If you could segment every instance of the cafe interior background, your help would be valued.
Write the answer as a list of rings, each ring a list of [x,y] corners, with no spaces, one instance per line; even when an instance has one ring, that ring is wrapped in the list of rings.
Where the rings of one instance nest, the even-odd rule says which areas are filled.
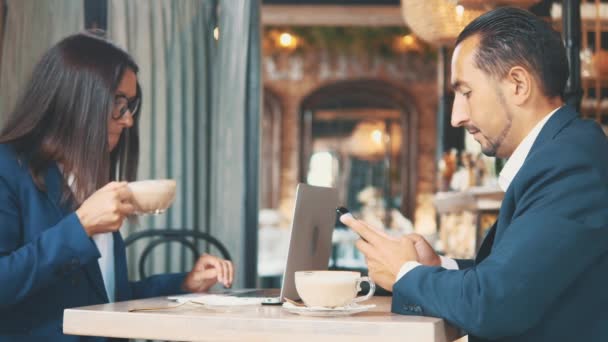
[[[497,174],[505,161],[483,156],[473,138],[449,125],[452,93],[448,86],[450,56],[455,36],[470,20],[494,6],[508,4],[526,8],[552,22],[577,49],[570,55],[581,59],[570,91],[584,116],[599,121],[608,133],[608,3],[604,1],[580,1],[581,36],[568,35],[566,16],[577,16],[576,1],[520,0],[302,0],[0,0],[0,120],[11,107],[32,66],[46,49],[66,35],[88,28],[104,29],[111,40],[128,50],[140,64],[140,81],[144,90],[139,179],[170,178],[178,181],[178,194],[172,207],[161,215],[147,216],[121,230],[124,237],[151,229],[189,230],[209,234],[224,244],[237,268],[236,287],[279,286],[286,256],[297,182],[339,188],[340,202],[360,218],[393,235],[415,232],[425,236],[440,253],[455,257],[472,257],[485,231],[494,221],[503,194],[497,187]],[[148,274],[189,269],[192,264],[192,251],[179,244],[180,236],[151,247],[143,269]],[[357,236],[336,222],[330,268],[366,270],[364,260],[353,246]],[[140,277],[138,260],[151,241],[141,240],[127,249],[132,279]],[[218,251],[201,241],[193,245],[200,251]]]

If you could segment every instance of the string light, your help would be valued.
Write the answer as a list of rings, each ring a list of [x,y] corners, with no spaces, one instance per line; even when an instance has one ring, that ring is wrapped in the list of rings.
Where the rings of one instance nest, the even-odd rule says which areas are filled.
[[[297,45],[297,40],[294,36],[290,34],[285,32],[285,33],[280,34],[279,39],[279,44],[281,47],[288,48],[295,48]]]
[[[462,17],[464,13],[464,9],[465,10],[463,6],[461,5],[457,5],[455,9],[456,11],[456,13],[458,17]]]
[[[371,137],[374,142],[378,144],[382,143],[382,139],[383,135],[381,131],[377,129],[376,129],[371,133]]]
[[[408,35],[404,35],[402,38],[403,42],[406,46],[412,46],[415,42],[415,40],[413,36],[409,34]]]

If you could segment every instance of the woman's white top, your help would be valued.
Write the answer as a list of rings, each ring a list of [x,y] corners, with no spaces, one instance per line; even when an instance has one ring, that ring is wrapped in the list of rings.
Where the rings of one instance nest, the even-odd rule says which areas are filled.
[[[114,242],[112,233],[108,232],[94,235],[93,239],[101,255],[98,262],[109,302],[115,302],[115,275],[114,252]]]
[[[92,238],[101,255],[98,261],[99,266],[103,280],[106,293],[110,302],[115,302],[115,272],[114,249],[114,240],[111,232],[106,232],[108,233],[95,234]],[[73,192],[75,192],[74,177],[75,176],[71,175],[68,178],[68,184]]]

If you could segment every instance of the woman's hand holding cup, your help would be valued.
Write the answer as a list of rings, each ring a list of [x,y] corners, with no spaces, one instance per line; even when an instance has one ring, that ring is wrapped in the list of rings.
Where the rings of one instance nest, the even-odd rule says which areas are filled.
[[[75,212],[88,236],[92,236],[97,234],[117,231],[122,225],[125,218],[133,213],[135,209],[132,203],[133,199],[133,195],[126,182],[110,182],[87,198]]]

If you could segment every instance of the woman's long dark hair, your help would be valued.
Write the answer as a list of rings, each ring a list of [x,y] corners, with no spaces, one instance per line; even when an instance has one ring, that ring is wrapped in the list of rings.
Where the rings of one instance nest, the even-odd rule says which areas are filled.
[[[0,134],[0,143],[7,143],[13,146],[21,160],[26,163],[37,186],[42,191],[46,191],[44,177],[49,166],[56,161],[63,169],[64,178],[69,174],[74,176],[75,187],[74,200],[77,206],[94,192],[111,180],[135,180],[139,153],[138,128],[139,113],[134,113],[134,125],[130,128],[125,128],[116,147],[109,154],[108,125],[115,101],[115,93],[127,68],[138,73],[138,66],[129,54],[101,37],[88,33],[81,33],[67,37],[48,50],[34,69],[30,79],[14,109],[10,114]],[[64,185],[64,199],[71,196],[70,189]],[[139,84],[136,90],[141,97]]]

